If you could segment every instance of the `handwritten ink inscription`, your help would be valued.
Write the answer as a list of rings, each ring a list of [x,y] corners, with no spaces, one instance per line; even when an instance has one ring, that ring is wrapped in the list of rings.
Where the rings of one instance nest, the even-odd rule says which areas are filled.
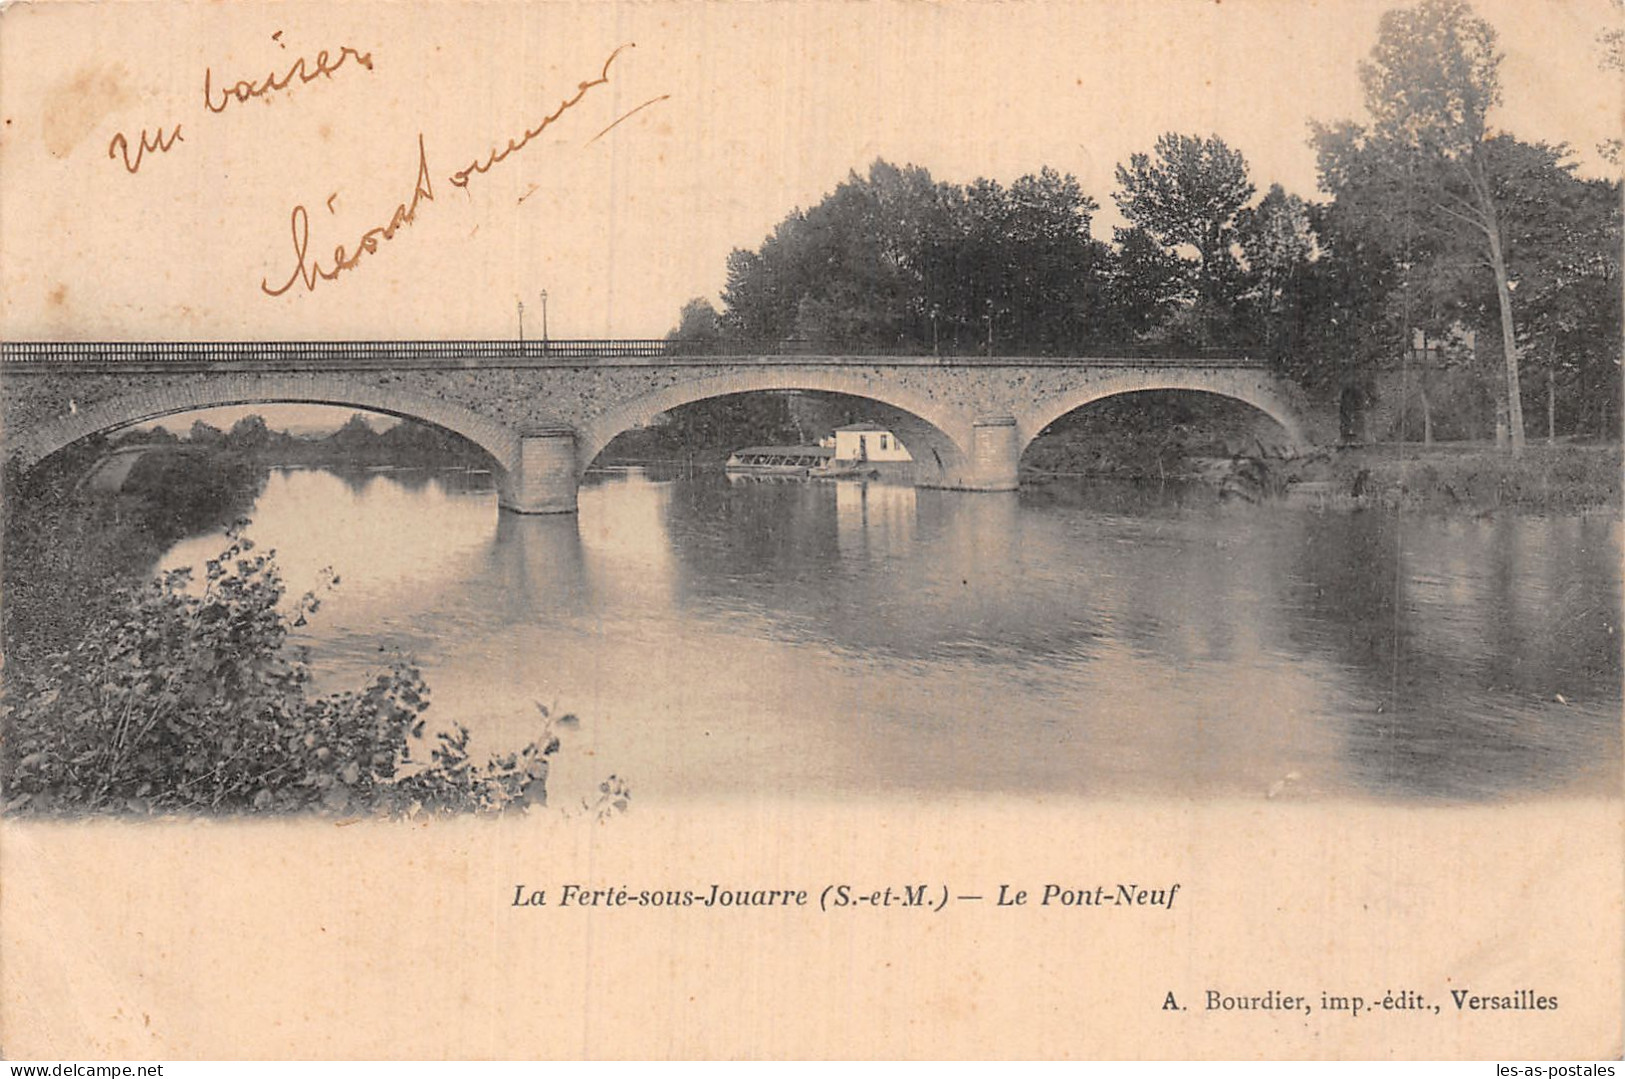
[[[273,298],[284,294],[297,282],[303,282],[307,291],[314,291],[319,280],[334,280],[343,272],[353,269],[364,256],[376,253],[380,241],[390,241],[402,225],[411,225],[416,219],[420,201],[434,201],[433,193],[423,136],[420,132],[418,136],[419,156],[417,180],[411,199],[398,205],[387,225],[375,227],[364,233],[352,253],[340,245],[334,249],[332,269],[324,269],[315,258],[307,259],[309,244],[309,218],[305,205],[296,205],[289,217],[296,263],[286,282],[275,288],[270,287],[268,279],[262,279],[261,290]],[[331,197],[328,201],[330,212],[332,201]]]
[[[302,85],[321,77],[329,78],[352,57],[370,72],[373,68],[372,52],[363,53],[348,45],[343,45],[336,60],[329,62],[329,51],[319,51],[314,59],[314,68],[307,69],[305,58],[301,57],[279,79],[274,71],[262,82],[240,81],[228,88],[221,90],[218,105],[213,99],[211,84],[212,69],[206,68],[204,83],[204,105],[213,113],[223,113],[231,101],[244,102],[271,92],[286,89],[297,76]]]
[[[616,48],[604,62],[600,74],[596,79],[579,83],[575,95],[562,101],[552,113],[546,116],[534,127],[526,129],[520,136],[510,138],[502,149],[493,148],[483,162],[475,161],[451,175],[450,182],[455,186],[466,189],[471,175],[487,173],[491,168],[522,148],[557,121],[569,110],[579,104],[590,90],[608,83],[610,67],[620,53],[629,48],[635,47],[635,43],[628,43]]]
[[[270,297],[280,297],[302,283],[306,292],[314,292],[319,281],[333,281],[345,272],[354,269],[364,256],[376,253],[380,242],[392,239],[401,226],[413,224],[422,202],[435,201],[423,134],[418,134],[419,154],[417,180],[411,199],[398,205],[388,223],[367,230],[353,250],[338,245],[334,250],[330,267],[324,267],[318,257],[310,255],[310,222],[308,210],[303,204],[296,205],[290,213],[290,228],[295,265],[284,282],[275,288],[266,277],[261,280],[261,290]],[[525,146],[581,102],[591,90],[608,82],[610,69],[617,56],[635,44],[627,43],[616,48],[605,61],[596,79],[578,83],[576,94],[561,101],[557,108],[519,136],[508,139],[505,146],[491,149],[483,161],[477,159],[449,176],[449,183],[466,191],[473,176],[482,175]],[[630,115],[630,111],[611,124],[610,129]],[[631,111],[635,112],[649,105],[649,101]],[[332,212],[332,197],[327,204]]]
[[[386,222],[365,230],[352,246],[337,245],[327,263],[312,250],[311,212],[303,202],[295,205],[288,216],[294,267],[273,287],[270,276],[262,277],[260,288],[267,297],[281,297],[302,284],[304,292],[314,292],[320,282],[337,280],[395,237],[402,227],[414,224],[422,205],[435,199],[424,134],[417,134],[418,152],[416,178],[410,198],[400,202]],[[300,57],[280,73],[274,69],[261,80],[244,80],[216,87],[212,67],[204,69],[203,100],[207,112],[216,116],[256,99],[268,101],[270,95],[332,76],[347,65],[374,70],[373,52],[342,44],[336,51],[322,49],[311,58]],[[521,150],[582,103],[592,90],[608,84],[615,60],[636,44],[628,42],[617,47],[606,56],[596,77],[576,84],[576,90],[536,123],[448,175],[450,185],[467,191],[474,177],[484,175]],[[128,173],[136,174],[153,155],[168,154],[185,140],[180,122],[168,129],[162,126],[150,133],[145,128],[133,139],[120,130],[108,143],[108,158],[121,161]],[[585,143],[590,146],[633,115],[672,96],[662,93],[623,113]],[[330,214],[334,214],[335,191],[325,202]],[[285,49],[280,29],[271,37]],[[534,184],[519,200],[521,204],[536,188]]]
[[[221,114],[233,101],[243,103],[289,87],[295,83],[306,84],[323,77],[328,79],[351,59],[369,71],[373,70],[372,51],[363,52],[350,45],[341,45],[335,60],[329,50],[320,50],[311,61],[301,56],[279,77],[274,70],[261,81],[243,80],[221,90],[216,103],[212,85],[212,68],[206,68],[203,83],[204,104],[210,113]],[[126,169],[131,175],[138,172],[147,153],[168,153],[176,143],[185,141],[180,134],[182,125],[177,123],[168,137],[164,137],[162,125],[150,138],[144,128],[135,143],[136,148],[132,157],[130,148],[132,140],[122,131],[115,134],[108,144],[108,157],[116,159],[121,155]],[[279,30],[271,37],[279,42],[283,32]]]
[[[170,135],[166,138],[161,127],[149,138],[147,131],[142,128],[133,159],[131,155],[128,140],[122,132],[115,135],[108,147],[108,157],[113,158],[122,153],[124,165],[129,173],[134,173],[138,171],[147,152],[167,153],[176,143],[185,141],[181,133],[181,125],[177,124]]]
[[[646,108],[657,103],[671,99],[670,93],[659,95],[644,102],[623,114],[596,134],[592,139],[588,140],[588,146],[596,142],[624,121]]]

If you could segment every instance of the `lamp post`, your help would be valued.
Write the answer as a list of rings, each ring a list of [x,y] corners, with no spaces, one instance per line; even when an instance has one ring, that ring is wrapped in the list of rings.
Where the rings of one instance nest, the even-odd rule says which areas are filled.
[[[548,339],[547,304],[548,294],[546,290],[541,290],[539,294],[542,306],[542,338],[544,349],[544,355],[548,350]]]
[[[516,300],[518,315],[518,336],[519,342],[522,346],[524,341],[523,330],[523,314],[524,306],[522,300]]]

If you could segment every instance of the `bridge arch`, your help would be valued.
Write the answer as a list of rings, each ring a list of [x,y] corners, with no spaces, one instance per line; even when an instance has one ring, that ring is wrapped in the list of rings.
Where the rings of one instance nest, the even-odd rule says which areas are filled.
[[[688,404],[724,396],[761,391],[803,391],[832,393],[864,400],[876,406],[876,419],[892,429],[915,458],[916,482],[924,485],[959,486],[971,473],[970,451],[974,418],[944,404],[896,386],[877,387],[858,370],[812,370],[764,366],[759,370],[685,379],[624,401],[587,422],[578,433],[578,474],[584,472],[616,436],[653,419],[656,415]]]
[[[238,374],[223,378],[177,378],[163,388],[135,394],[122,394],[78,408],[31,428],[8,445],[11,455],[28,468],[79,439],[180,413],[218,407],[266,404],[315,404],[360,409],[430,424],[453,432],[483,449],[498,467],[500,484],[515,467],[519,452],[519,434],[503,424],[456,403],[403,390],[386,383],[363,382],[351,376],[329,376],[317,373],[283,373],[266,375]]]
[[[1132,369],[1121,371],[1094,371],[1079,385],[1039,401],[1017,417],[1021,438],[1018,452],[1023,452],[1048,426],[1077,409],[1106,398],[1145,391],[1182,391],[1209,394],[1239,401],[1266,415],[1284,430],[1288,452],[1301,453],[1312,445],[1303,411],[1286,386],[1268,372],[1253,368],[1188,368],[1163,372]]]

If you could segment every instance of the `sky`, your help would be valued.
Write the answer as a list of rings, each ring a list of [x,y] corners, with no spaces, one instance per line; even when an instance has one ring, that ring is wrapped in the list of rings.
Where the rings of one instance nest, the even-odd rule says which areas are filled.
[[[1095,232],[1110,238],[1115,165],[1168,131],[1221,136],[1245,155],[1260,196],[1273,181],[1312,196],[1316,177],[1308,124],[1363,116],[1357,72],[1388,0],[1173,0],[1058,3],[844,2],[263,5],[157,3],[13,3],[0,18],[0,332],[17,339],[316,339],[513,337],[540,335],[544,290],[550,337],[660,337],[689,297],[719,298],[729,250],[755,247],[791,208],[808,206],[875,159],[926,166],[939,180],[1012,179],[1046,165],[1074,174],[1102,206]],[[1584,173],[1602,174],[1594,146],[1621,127],[1621,83],[1599,70],[1596,37],[1617,19],[1609,0],[1479,0],[1476,8],[1499,29],[1505,102],[1491,120],[1520,137],[1573,143]],[[410,217],[330,280],[314,276],[397,216]],[[113,140],[136,152],[143,130],[169,148],[145,151],[133,172]],[[461,173],[513,139],[525,143],[483,171]],[[522,138],[571,97],[580,98],[527,141]],[[302,58],[309,81],[285,76]]]

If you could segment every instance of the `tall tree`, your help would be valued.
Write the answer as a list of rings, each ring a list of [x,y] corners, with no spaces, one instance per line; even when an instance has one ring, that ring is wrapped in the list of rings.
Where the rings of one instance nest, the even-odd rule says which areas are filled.
[[[708,299],[696,297],[687,302],[682,309],[678,326],[668,333],[666,338],[668,351],[680,355],[713,353],[717,351],[721,338],[720,316]]]
[[[1153,157],[1144,153],[1132,154],[1128,166],[1119,165],[1115,173],[1119,189],[1113,196],[1125,218],[1183,258],[1186,248],[1196,252],[1191,271],[1196,298],[1218,305],[1234,298],[1238,268],[1231,250],[1235,244],[1238,215],[1255,193],[1244,156],[1215,135],[1207,138],[1168,133],[1158,138]]]
[[[1165,250],[1144,228],[1136,227],[1114,229],[1116,250],[1111,256],[1106,277],[1105,313],[1102,323],[1106,339],[1113,342],[1136,343],[1146,338],[1164,323],[1185,296],[1186,268],[1177,257]]]
[[[1489,148],[1503,211],[1503,229],[1514,242],[1508,271],[1517,285],[1519,346],[1526,366],[1544,371],[1548,434],[1554,432],[1560,411],[1568,427],[1582,427],[1586,409],[1604,399],[1617,400],[1621,330],[1620,257],[1621,223],[1618,183],[1577,178],[1564,147],[1529,144],[1502,135],[1490,141]],[[1561,407],[1556,399],[1560,387],[1566,398]]]
[[[1600,68],[1625,77],[1625,25],[1619,25],[1620,16],[1625,16],[1625,0],[1610,0],[1616,16],[1616,25],[1598,33],[1597,44],[1601,53]],[[1625,165],[1625,139],[1615,136],[1606,140],[1597,147],[1599,153],[1608,161],[1617,167]]]
[[[726,282],[722,295],[724,306],[722,325],[727,335],[744,343],[772,345],[793,335],[799,301],[806,288],[801,257],[805,214],[797,208],[779,223],[757,251],[735,249],[728,257]]]
[[[1104,249],[1090,238],[1091,219],[1099,204],[1083,192],[1076,179],[1046,166],[1037,174],[1023,176],[1010,185],[1005,247],[1011,290],[1004,301],[1011,315],[1011,332],[1015,345],[1027,353],[1054,354],[1079,344],[1088,332],[1088,319],[1100,304],[1101,285],[1097,271]]]
[[[1415,7],[1388,11],[1380,20],[1378,40],[1368,60],[1360,65],[1360,76],[1371,123],[1369,130],[1349,125],[1316,131],[1323,186],[1342,199],[1337,180],[1355,172],[1382,172],[1409,189],[1406,201],[1439,226],[1466,230],[1493,275],[1504,363],[1505,399],[1514,455],[1522,452],[1525,440],[1507,238],[1503,231],[1496,179],[1492,171],[1487,114],[1501,99],[1495,30],[1463,0],[1424,0]],[[1363,165],[1348,160],[1350,154],[1368,159]]]
[[[1082,191],[1074,177],[1046,168],[1018,179],[1009,187],[981,178],[966,187],[933,181],[927,170],[876,161],[864,177],[855,173],[811,209],[790,213],[755,252],[737,250],[730,256],[721,325],[725,336],[764,344],[794,339],[809,347],[843,351],[969,352],[989,348],[1027,353],[1056,353],[1080,348],[1094,326],[1104,284],[1105,246],[1090,238],[1090,221],[1099,205]]]
[[[1333,398],[1348,394],[1361,401],[1373,391],[1375,371],[1392,350],[1385,345],[1402,331],[1392,302],[1405,269],[1402,261],[1381,235],[1365,228],[1363,220],[1339,202],[1295,205],[1289,195],[1246,225],[1242,247],[1249,253],[1249,276],[1260,274],[1249,293],[1255,321],[1265,303],[1270,304],[1267,356],[1276,367],[1318,396]],[[1300,210],[1308,216],[1309,236],[1303,238],[1297,218]],[[1313,257],[1296,260],[1306,239]],[[1257,331],[1255,341],[1266,335]]]
[[[1294,297],[1295,285],[1317,253],[1308,205],[1300,197],[1288,193],[1276,183],[1256,207],[1245,209],[1238,215],[1237,235],[1246,265],[1246,290],[1243,295],[1252,316],[1255,342],[1273,359],[1284,342],[1281,324]]]

